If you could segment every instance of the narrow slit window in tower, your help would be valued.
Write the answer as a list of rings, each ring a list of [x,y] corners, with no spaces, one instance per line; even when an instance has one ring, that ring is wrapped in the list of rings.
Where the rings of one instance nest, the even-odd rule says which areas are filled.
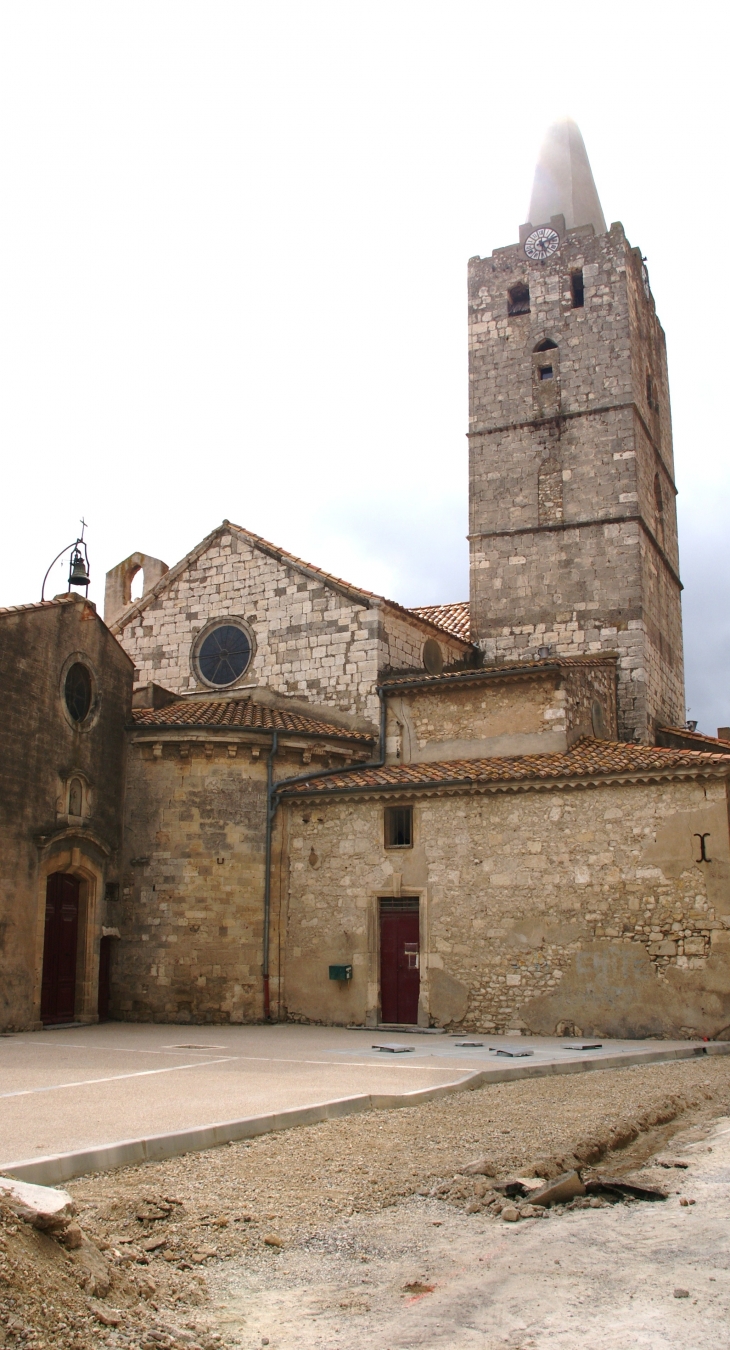
[[[530,313],[530,298],[529,287],[521,283],[510,288],[508,295],[508,315],[513,316]]]
[[[571,295],[572,307],[577,308],[584,307],[584,286],[583,269],[571,273]]]

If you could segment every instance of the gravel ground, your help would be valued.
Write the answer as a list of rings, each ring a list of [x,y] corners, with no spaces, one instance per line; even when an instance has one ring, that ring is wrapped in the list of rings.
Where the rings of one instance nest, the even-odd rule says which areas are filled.
[[[436,1206],[451,1221],[492,1225],[484,1179],[461,1176],[459,1169],[474,1158],[488,1157],[496,1175],[554,1175],[572,1166],[617,1166],[611,1151],[628,1149],[632,1167],[665,1142],[679,1125],[696,1127],[730,1111],[730,1057],[497,1084],[418,1107],[362,1114],[177,1159],[79,1179],[69,1184],[88,1243],[76,1253],[0,1215],[0,1343],[75,1350],[100,1346],[156,1349],[173,1346],[253,1345],[227,1315],[221,1289],[237,1271],[273,1290],[291,1253],[325,1242],[336,1225],[354,1216],[359,1222],[395,1207]]]
[[[263,1270],[235,1262],[220,1265],[209,1280],[219,1324],[248,1350],[268,1343],[270,1350],[461,1350],[624,1350],[727,1350],[730,1303],[730,1239],[726,1220],[730,1195],[730,1120],[726,1119],[699,1145],[674,1135],[671,1160],[685,1159],[686,1168],[646,1168],[631,1173],[646,1184],[659,1183],[670,1195],[663,1203],[620,1203],[600,1209],[551,1211],[549,1221],[494,1222],[483,1213],[468,1215],[433,1198],[410,1197],[399,1204],[371,1214],[341,1218],[315,1239],[290,1249],[278,1260],[275,1280]]]

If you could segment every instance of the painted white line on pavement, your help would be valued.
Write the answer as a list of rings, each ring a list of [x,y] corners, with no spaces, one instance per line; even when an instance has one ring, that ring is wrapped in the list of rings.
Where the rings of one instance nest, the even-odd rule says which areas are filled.
[[[88,1086],[144,1076],[148,1076],[172,1072],[230,1061],[226,1059],[217,1059],[210,1061],[200,1061],[196,1063],[172,1066],[156,1070],[138,1071],[133,1073],[116,1075],[100,1078],[45,1086],[0,1093],[0,1099],[11,1098],[64,1089]]]

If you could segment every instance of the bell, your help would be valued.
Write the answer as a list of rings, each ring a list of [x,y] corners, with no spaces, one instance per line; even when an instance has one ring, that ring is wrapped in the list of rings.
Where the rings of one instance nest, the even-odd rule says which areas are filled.
[[[84,557],[79,550],[75,548],[70,561],[69,585],[88,587],[90,579]]]

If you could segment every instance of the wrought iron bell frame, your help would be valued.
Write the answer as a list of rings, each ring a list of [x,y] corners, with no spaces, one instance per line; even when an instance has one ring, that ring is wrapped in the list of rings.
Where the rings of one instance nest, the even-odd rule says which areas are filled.
[[[75,541],[66,546],[58,553],[49,566],[43,580],[41,595],[41,603],[45,598],[45,586],[52,569],[59,560],[65,553],[70,552],[68,585],[70,594],[70,586],[84,587],[86,596],[88,596],[88,589],[90,582],[90,571],[87,546],[83,536],[86,524],[82,519],[82,531]]]

